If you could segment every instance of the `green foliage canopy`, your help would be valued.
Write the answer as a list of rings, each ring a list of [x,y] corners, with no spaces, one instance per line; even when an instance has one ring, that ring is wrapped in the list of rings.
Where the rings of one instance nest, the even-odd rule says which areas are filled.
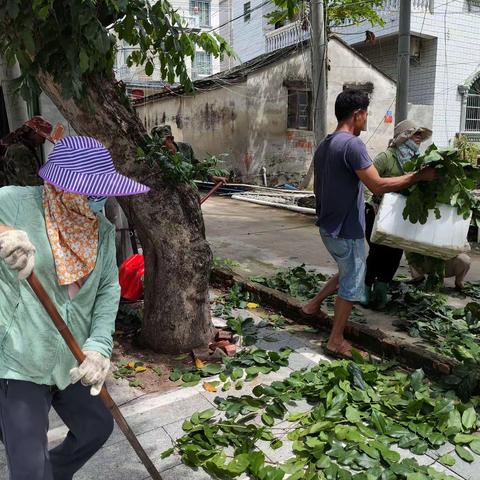
[[[129,65],[144,65],[146,74],[151,75],[154,70],[154,62],[158,59],[162,78],[171,83],[178,81],[188,89],[193,87],[187,71],[185,59],[194,57],[196,50],[201,49],[217,57],[233,51],[217,33],[195,32],[186,29],[184,21],[167,0],[161,0],[154,3],[144,0],[0,0],[0,52],[11,66],[17,59],[21,68],[20,90],[25,99],[33,92],[39,92],[36,76],[40,73],[47,73],[53,77],[53,81],[60,85],[64,97],[79,100],[86,97],[89,82],[94,85],[94,78],[99,76],[113,79],[118,40],[132,47],[128,60]]]
[[[346,0],[324,0],[326,21],[325,23],[329,32],[332,28],[341,26],[345,24],[358,24],[366,21],[373,25],[383,25],[384,21],[378,13],[384,3],[384,0],[364,0],[360,1]],[[281,22],[297,18],[301,19],[308,18],[308,14],[310,7],[311,0],[272,0],[278,9],[268,16],[271,23]]]

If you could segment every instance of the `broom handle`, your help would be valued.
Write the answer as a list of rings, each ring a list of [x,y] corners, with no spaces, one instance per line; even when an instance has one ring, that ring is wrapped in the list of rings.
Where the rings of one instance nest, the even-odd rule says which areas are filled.
[[[83,362],[86,357],[66,324],[36,275],[32,272],[27,279],[27,281],[43,306],[47,312],[72,353],[79,364]],[[117,424],[124,434],[145,467],[153,480],[162,480],[161,476],[141,445],[125,419],[119,408],[111,397],[104,384],[102,388],[99,396],[110,411]]]
[[[224,183],[223,181],[220,181],[202,198],[200,204],[202,204],[220,188]]]

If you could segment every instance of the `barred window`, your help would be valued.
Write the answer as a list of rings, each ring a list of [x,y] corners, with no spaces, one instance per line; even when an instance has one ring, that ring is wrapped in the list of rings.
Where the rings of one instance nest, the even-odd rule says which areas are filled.
[[[197,51],[194,58],[193,62],[192,71],[193,80],[203,77],[208,76],[212,74],[212,55],[202,51]]]
[[[288,88],[288,109],[287,128],[293,129],[308,130],[312,130],[312,115],[311,113],[312,95],[310,90],[303,88]]]
[[[193,15],[198,16],[199,18],[200,27],[211,27],[211,4],[210,0],[190,0],[190,14]]]
[[[248,2],[244,3],[244,22],[249,22],[251,18],[251,2]]]
[[[465,132],[480,132],[480,78],[472,85],[467,95],[466,107],[465,122]]]

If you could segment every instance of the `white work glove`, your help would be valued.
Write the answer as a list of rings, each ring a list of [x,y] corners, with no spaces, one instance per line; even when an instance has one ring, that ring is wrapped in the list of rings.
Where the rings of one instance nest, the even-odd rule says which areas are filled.
[[[70,378],[72,385],[80,380],[83,386],[91,386],[90,394],[94,396],[98,395],[102,388],[110,367],[110,360],[99,353],[94,351],[84,351],[86,358],[80,365],[70,370]]]
[[[29,239],[27,233],[21,230],[9,230],[0,234],[0,258],[2,258],[10,269],[17,273],[19,279],[22,280],[28,277],[34,269],[35,257],[35,248]]]

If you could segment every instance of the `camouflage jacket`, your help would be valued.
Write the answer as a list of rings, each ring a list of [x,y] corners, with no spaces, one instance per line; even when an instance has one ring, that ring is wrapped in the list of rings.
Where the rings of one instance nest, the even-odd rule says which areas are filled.
[[[35,151],[22,143],[16,143],[9,146],[0,162],[0,186],[10,185],[23,186],[35,186],[42,185],[43,181],[38,175],[38,171],[41,166],[40,160]]]

